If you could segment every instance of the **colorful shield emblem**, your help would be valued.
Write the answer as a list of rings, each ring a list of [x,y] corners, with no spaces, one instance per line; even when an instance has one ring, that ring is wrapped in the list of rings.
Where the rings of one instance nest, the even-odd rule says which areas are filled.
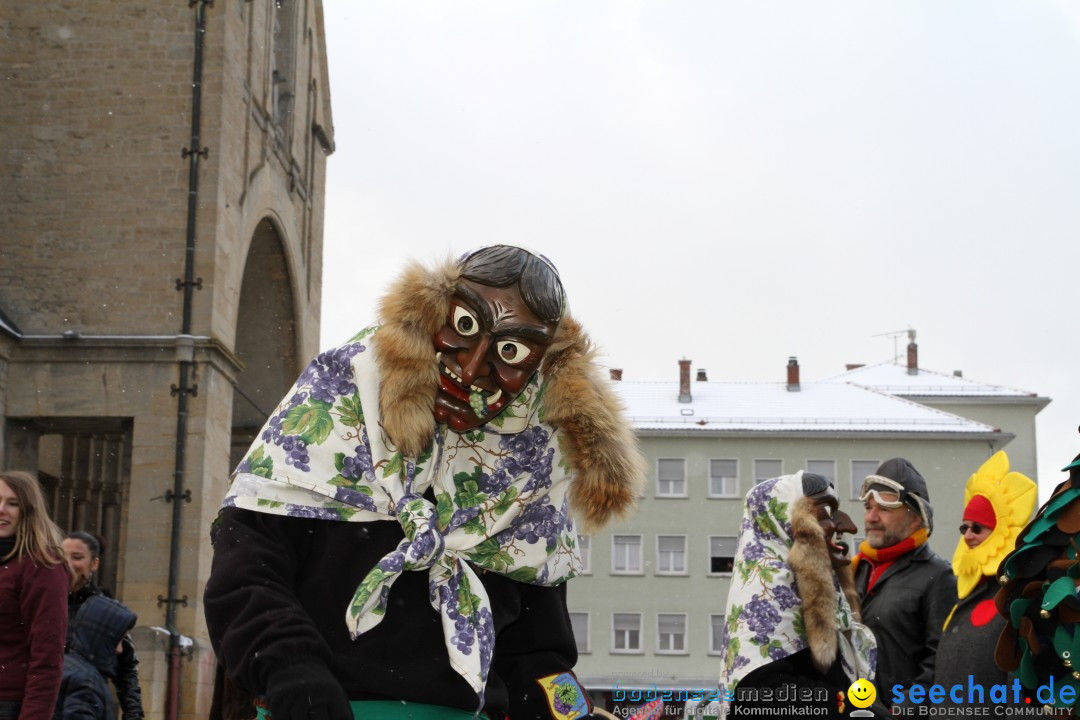
[[[588,714],[592,710],[586,693],[575,676],[570,671],[537,679],[538,683],[544,692],[553,716],[559,720],[572,720]]]

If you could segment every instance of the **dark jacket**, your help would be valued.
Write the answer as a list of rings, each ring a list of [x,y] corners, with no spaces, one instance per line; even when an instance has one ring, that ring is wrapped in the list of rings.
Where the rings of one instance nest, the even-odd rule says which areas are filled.
[[[60,693],[52,720],[109,720],[116,714],[103,676],[115,673],[117,653],[116,647],[137,620],[135,614],[119,602],[96,594],[83,602],[73,621],[72,639],[65,658]]]
[[[238,687],[261,698],[296,681],[314,692],[334,692],[336,683],[350,700],[400,700],[476,710],[475,692],[449,664],[440,617],[430,603],[427,571],[404,572],[390,588],[388,609],[382,623],[352,640],[345,622],[346,610],[359,582],[378,561],[404,538],[401,526],[394,521],[355,523],[270,515],[226,507],[215,535],[213,566],[203,595],[207,626],[215,650]],[[516,720],[554,717],[538,679],[571,670],[578,656],[567,609],[565,585],[550,587],[520,583],[496,573],[477,571],[491,600],[496,642],[484,707],[490,718],[500,718],[508,713]]]
[[[928,687],[933,683],[936,653],[944,622],[957,600],[955,577],[948,562],[933,552],[927,543],[895,560],[880,576],[869,593],[866,589],[871,569],[870,563],[864,560],[856,568],[855,581],[861,600],[863,621],[873,632],[878,643],[877,674],[874,684],[887,705],[892,703],[894,685],[903,685],[905,697],[913,683]]]
[[[954,684],[963,686],[961,706],[997,706],[987,695],[972,698],[975,702],[968,702],[968,675],[973,676],[973,684],[982,685],[986,694],[994,684],[1008,684],[1008,673],[996,666],[994,659],[995,649],[1005,623],[994,607],[994,599],[999,587],[994,577],[984,577],[970,594],[958,603],[939,641],[934,683],[942,685],[948,691]],[[954,705],[951,698],[946,698],[945,704]]]
[[[126,634],[121,642],[122,650],[116,659],[116,668],[112,678],[116,687],[116,692],[123,720],[143,720],[144,714],[141,698],[141,691],[138,675],[138,660],[130,634]],[[87,598],[97,595],[111,596],[91,581],[78,590],[69,594],[68,603],[68,631],[67,644],[70,648],[75,615]]]
[[[810,649],[805,649],[755,669],[739,681],[731,707],[733,716],[746,715],[761,717],[788,718],[793,716],[794,708],[809,708],[805,712],[821,717],[837,719],[846,718],[853,708],[848,701],[847,692],[852,683],[843,670],[839,655],[827,672],[823,673],[813,666]],[[875,703],[869,709],[876,717],[887,718],[887,712],[880,703]]]

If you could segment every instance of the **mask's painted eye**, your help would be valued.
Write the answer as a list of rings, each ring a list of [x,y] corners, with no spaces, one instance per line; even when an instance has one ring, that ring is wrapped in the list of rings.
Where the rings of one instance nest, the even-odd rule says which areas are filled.
[[[504,362],[511,365],[517,364],[525,360],[531,353],[531,348],[519,342],[506,340],[499,341],[498,350],[499,358]]]
[[[474,315],[470,313],[467,309],[459,305],[454,305],[452,312],[452,325],[455,331],[460,335],[464,337],[471,337],[475,335],[479,332],[480,326],[479,322]]]

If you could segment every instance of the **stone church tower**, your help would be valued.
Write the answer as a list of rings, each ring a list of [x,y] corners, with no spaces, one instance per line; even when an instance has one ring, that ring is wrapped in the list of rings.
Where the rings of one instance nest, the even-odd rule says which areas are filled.
[[[107,541],[99,581],[140,616],[134,633],[147,718],[207,718],[217,662],[207,640],[201,598],[211,559],[209,534],[234,462],[310,357],[318,351],[326,161],[334,146],[321,0],[114,1],[38,0],[0,5],[0,468],[36,470],[61,528],[97,532]]]

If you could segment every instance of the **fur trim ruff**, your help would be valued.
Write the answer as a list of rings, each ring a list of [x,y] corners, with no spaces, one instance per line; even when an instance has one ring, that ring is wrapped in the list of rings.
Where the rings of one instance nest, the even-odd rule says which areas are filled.
[[[559,428],[565,441],[565,454],[575,471],[570,493],[571,509],[581,518],[584,532],[594,532],[610,520],[631,514],[644,483],[645,464],[632,431],[623,414],[623,409],[600,367],[593,362],[593,346],[579,324],[570,315],[564,315],[539,369],[546,384],[541,422]],[[381,327],[373,339],[381,380],[379,404],[384,431],[405,457],[418,457],[431,442],[435,432],[434,407],[440,379],[432,338],[446,321],[450,301],[460,274],[458,264],[449,260],[431,271],[413,262],[392,285],[380,305]]]
[[[789,559],[803,607],[803,620],[814,667],[824,673],[831,667],[837,656],[838,641],[835,615],[837,605],[836,590],[833,580],[835,574],[857,620],[859,619],[858,601],[850,565],[834,570],[825,540],[825,533],[817,519],[813,500],[804,497],[796,503],[792,512],[792,527],[794,540]]]

